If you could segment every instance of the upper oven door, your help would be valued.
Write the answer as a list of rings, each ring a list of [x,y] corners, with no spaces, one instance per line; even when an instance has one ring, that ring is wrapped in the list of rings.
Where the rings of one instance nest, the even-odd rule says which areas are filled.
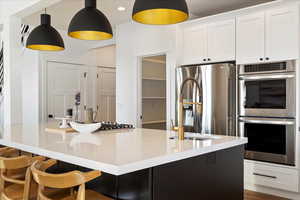
[[[295,118],[295,72],[287,72],[285,73],[258,74],[243,75],[239,76],[239,108],[240,116],[249,116],[272,117],[288,117]]]

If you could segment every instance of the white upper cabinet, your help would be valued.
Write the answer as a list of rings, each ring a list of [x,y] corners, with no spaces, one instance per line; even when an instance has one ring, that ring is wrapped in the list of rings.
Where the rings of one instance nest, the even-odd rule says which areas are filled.
[[[201,26],[190,28],[185,29],[183,33],[183,64],[193,64],[200,63],[207,59],[207,32],[206,27],[205,25],[201,25]]]
[[[239,64],[250,63],[254,63],[258,62],[263,61],[264,55],[264,26],[265,14],[263,13],[257,13],[257,14],[239,17],[237,19],[237,46],[236,53],[237,61]]]
[[[299,42],[298,27],[298,7],[288,7],[274,10],[266,11],[266,45],[265,54],[266,52],[265,58],[274,61],[297,59],[299,54],[298,49],[299,49],[298,40]]]
[[[297,7],[286,7],[284,8],[274,9],[266,11],[267,12],[258,13],[246,16],[237,17],[237,49],[236,58],[238,64],[242,64],[262,62],[273,62],[285,60],[296,59],[299,57],[299,53],[298,24],[299,12]]]
[[[182,64],[194,64],[214,62],[229,61],[235,60],[235,20],[227,20],[209,24],[204,24],[197,26],[185,28],[183,31],[183,43]]]
[[[228,21],[224,21],[211,24],[207,25],[208,43],[208,51],[207,49],[208,55],[208,61],[218,62],[225,61],[230,61],[235,60],[235,20],[226,20]]]

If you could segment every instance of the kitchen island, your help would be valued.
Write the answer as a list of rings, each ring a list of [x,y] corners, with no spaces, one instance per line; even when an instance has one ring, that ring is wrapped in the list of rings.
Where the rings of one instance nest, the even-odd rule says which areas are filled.
[[[243,164],[244,146],[247,142],[247,138],[223,136],[202,136],[197,140],[188,140],[180,141],[176,139],[169,139],[175,136],[177,132],[145,129],[130,129],[103,131],[90,134],[73,133],[59,134],[46,132],[44,128],[55,125],[51,124],[43,124],[34,126],[19,125],[5,128],[1,135],[0,144],[55,159],[77,166],[85,171],[91,169],[103,171],[103,175],[90,186],[115,199],[164,200],[177,200],[220,199],[243,200]]]

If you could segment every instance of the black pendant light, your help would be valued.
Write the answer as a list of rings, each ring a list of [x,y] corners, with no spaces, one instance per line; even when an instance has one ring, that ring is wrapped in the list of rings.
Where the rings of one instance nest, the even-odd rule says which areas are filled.
[[[61,36],[57,30],[51,26],[51,16],[47,14],[42,14],[41,17],[41,25],[40,25],[33,30],[28,37],[26,45],[27,48],[35,50],[46,51],[60,51],[65,49],[64,42]]]
[[[132,19],[142,24],[159,25],[176,24],[187,20],[189,16],[188,7],[185,0],[136,0],[134,6],[133,10]]]
[[[85,7],[76,14],[71,21],[69,26],[68,35],[71,37],[84,40],[102,40],[111,39],[113,36],[112,28],[109,21],[108,20],[104,14],[96,8],[96,0],[85,0]]]

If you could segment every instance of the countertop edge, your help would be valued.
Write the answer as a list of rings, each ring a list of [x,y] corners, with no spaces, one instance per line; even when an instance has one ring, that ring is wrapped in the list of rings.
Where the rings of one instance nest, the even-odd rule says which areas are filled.
[[[246,144],[248,140],[245,138],[238,138],[234,140],[211,146],[204,147],[200,149],[190,150],[183,152],[175,153],[171,155],[162,156],[131,163],[131,164],[117,166],[87,159],[71,155],[66,155],[62,153],[51,151],[41,148],[22,144],[13,142],[9,142],[4,139],[0,139],[0,144],[6,146],[7,146],[31,153],[51,158],[74,164],[80,166],[92,169],[101,171],[118,176],[148,168],[165,164],[189,158],[225,149]]]
[[[202,155],[234,147],[246,144],[249,140],[246,138],[241,138],[238,140],[236,140],[225,142],[221,144],[216,144],[212,146],[204,147],[200,150],[199,149],[186,151],[184,152],[175,153],[171,155],[157,157],[155,158],[144,160],[142,161],[120,166],[119,175],[125,174],[131,172],[130,169],[134,168],[137,170],[133,170],[138,171],[143,169],[150,168],[156,166],[162,165],[173,162]]]
[[[59,152],[50,151],[45,149],[26,145],[18,143],[16,143],[8,142],[2,139],[0,139],[0,144],[6,146],[14,148],[34,154],[47,157],[65,162],[84,167],[91,169],[98,170],[115,175],[118,175],[119,171],[119,169],[117,166],[108,164],[79,157],[71,155],[67,155]]]

